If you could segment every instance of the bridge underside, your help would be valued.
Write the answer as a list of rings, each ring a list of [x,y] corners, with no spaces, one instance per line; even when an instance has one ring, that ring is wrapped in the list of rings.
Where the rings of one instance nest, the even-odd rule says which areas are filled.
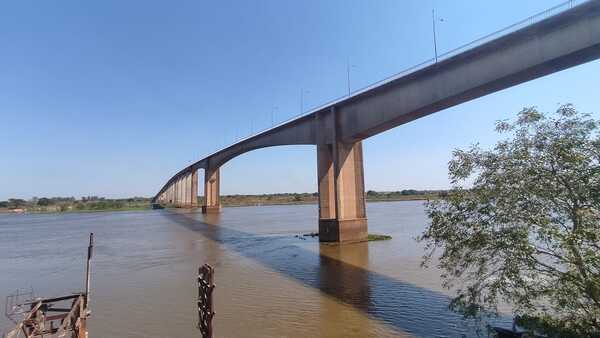
[[[219,168],[229,160],[246,152],[261,148],[282,145],[308,144],[316,146],[319,199],[319,232],[321,241],[342,242],[361,241],[367,239],[367,221],[365,209],[362,140],[384,131],[455,105],[525,82],[600,58],[600,0],[591,0],[578,6],[460,53],[408,74],[315,110],[311,113],[236,143],[205,158],[182,170],[167,182],[152,201],[182,207],[197,207],[198,169],[205,169],[203,213],[220,212],[219,187],[220,181]]]
[[[309,133],[316,143],[317,167],[319,198],[319,241],[344,243],[365,241],[368,235],[364,190],[362,141],[350,142],[344,142],[337,139],[339,131],[335,109],[319,113],[318,122],[310,125],[317,128]],[[194,208],[198,207],[197,195],[198,191],[198,167],[192,167],[172,181],[169,185],[156,199],[157,203],[186,208]],[[216,213],[221,211],[220,194],[220,167],[207,166],[204,170],[204,199],[201,207],[203,213]]]

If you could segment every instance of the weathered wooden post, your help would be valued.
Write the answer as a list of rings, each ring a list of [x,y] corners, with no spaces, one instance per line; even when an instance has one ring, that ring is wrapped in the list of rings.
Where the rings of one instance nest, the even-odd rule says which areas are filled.
[[[91,262],[93,251],[93,244],[94,234],[90,233],[88,249],[88,252],[86,264],[86,280],[85,284],[86,308],[89,302],[90,287],[91,279],[90,281],[91,273]]]
[[[214,269],[209,264],[205,264],[199,268],[198,277],[198,298],[197,302],[199,319],[198,326],[199,329],[203,338],[213,338],[212,325],[212,319],[215,313],[213,310],[213,304],[212,293],[214,289]]]
[[[90,233],[89,240],[88,251],[86,263],[86,270],[85,291],[84,298],[80,306],[79,317],[80,324],[77,333],[77,338],[88,338],[87,325],[87,318],[90,314],[89,305],[90,296],[91,274],[91,261],[93,253],[93,241],[94,237],[93,233]]]

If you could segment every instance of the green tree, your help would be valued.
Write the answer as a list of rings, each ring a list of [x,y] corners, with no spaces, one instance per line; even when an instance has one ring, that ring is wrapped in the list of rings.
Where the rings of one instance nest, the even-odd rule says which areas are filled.
[[[49,206],[51,204],[51,200],[47,198],[43,197],[38,199],[37,204],[40,206]]]
[[[16,199],[10,198],[8,201],[8,208],[21,208],[27,206],[27,202],[25,200],[21,199]]]
[[[370,197],[374,197],[378,196],[378,192],[372,190],[368,190],[370,191],[367,191],[367,196]]]
[[[535,108],[524,108],[513,122],[499,121],[496,130],[509,136],[490,150],[483,150],[477,145],[467,150],[456,150],[449,164],[449,175],[454,188],[439,200],[429,202],[427,210],[431,223],[420,238],[426,245],[425,263],[436,261],[443,272],[443,282],[446,287],[456,289],[456,295],[450,306],[470,316],[485,311],[497,311],[497,304],[502,301],[511,303],[518,323],[527,328],[542,331],[550,337],[600,337],[600,122],[575,110],[572,105],[563,105],[553,115],[541,113]]]

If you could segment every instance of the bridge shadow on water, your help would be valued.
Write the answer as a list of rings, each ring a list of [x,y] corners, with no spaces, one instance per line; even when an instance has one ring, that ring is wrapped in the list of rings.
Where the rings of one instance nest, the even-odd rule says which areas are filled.
[[[367,262],[369,242],[342,246],[320,244],[318,253],[299,247],[299,239],[291,235],[258,235],[235,230],[219,225],[219,215],[204,215],[194,212],[184,212],[164,210],[160,213],[172,222],[199,233],[229,249],[233,250],[305,285],[316,289],[396,329],[418,337],[489,337],[486,324],[481,321],[466,319],[448,309],[450,299],[446,295],[377,273],[355,265],[345,262],[346,258]],[[510,327],[513,319],[507,317],[487,318],[487,322],[495,326]]]

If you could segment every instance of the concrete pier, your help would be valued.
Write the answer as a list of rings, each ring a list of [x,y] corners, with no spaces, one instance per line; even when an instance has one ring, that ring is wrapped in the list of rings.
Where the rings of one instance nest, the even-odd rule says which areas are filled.
[[[195,169],[192,171],[191,178],[191,200],[190,207],[193,208],[197,208],[199,204],[198,203],[198,171],[199,170]]]
[[[168,188],[155,199],[161,204],[173,205],[179,207],[194,208],[198,207],[198,180],[197,169],[193,168],[188,172],[179,176],[170,184]]]
[[[362,141],[344,142],[339,140],[339,123],[336,109],[332,108],[328,111],[318,114],[316,118],[319,126],[317,130],[317,172],[319,199],[319,236],[321,242],[357,242],[366,240],[368,235],[364,190]]]
[[[202,207],[202,212],[206,214],[207,213],[216,213],[220,212],[221,208],[220,199],[220,179],[219,168],[213,169],[205,169],[204,192],[204,203]]]
[[[365,204],[363,169],[362,142],[349,144],[338,142],[331,145],[324,145],[318,146],[317,156],[318,166],[319,208],[319,235],[320,241],[329,242],[355,242],[367,240],[368,232]]]

